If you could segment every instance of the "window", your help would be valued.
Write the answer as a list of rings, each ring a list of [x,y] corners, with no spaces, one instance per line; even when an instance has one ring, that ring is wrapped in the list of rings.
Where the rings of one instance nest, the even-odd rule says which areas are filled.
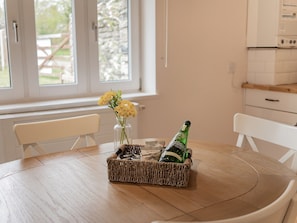
[[[36,40],[39,84],[40,86],[47,85],[53,85],[72,84],[77,83],[77,79],[73,64],[74,58],[73,54],[74,50],[73,40],[72,15],[73,8],[71,0],[61,0],[57,1],[49,0],[34,0],[35,23],[36,33]]]
[[[7,40],[7,36],[6,27],[7,27],[6,20],[5,9],[4,0],[0,0],[0,88],[7,88],[11,87],[10,77],[9,73],[8,58]]]
[[[141,70],[142,66],[141,44],[146,44],[145,40],[141,34],[146,28],[141,28],[140,21],[146,21],[141,16],[148,4],[154,5],[153,0],[89,0],[85,1],[77,0],[0,0],[0,103],[2,104],[14,102],[72,98],[90,96],[97,96],[107,90],[121,89],[128,92],[139,92],[140,86],[140,77],[146,74]]]
[[[129,15],[127,8],[129,8],[128,1],[126,0],[121,0],[113,1],[112,5],[110,0],[97,0],[97,9],[98,27],[99,65],[99,78],[100,82],[104,82],[125,80],[126,81],[131,80],[129,73],[129,68],[128,64],[129,56],[129,19],[128,15]]]

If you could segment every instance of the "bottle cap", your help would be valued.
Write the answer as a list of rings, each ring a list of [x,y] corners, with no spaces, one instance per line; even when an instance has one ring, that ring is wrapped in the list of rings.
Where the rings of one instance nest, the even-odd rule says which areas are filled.
[[[190,126],[191,124],[191,123],[188,119],[186,122],[185,120],[185,125]]]

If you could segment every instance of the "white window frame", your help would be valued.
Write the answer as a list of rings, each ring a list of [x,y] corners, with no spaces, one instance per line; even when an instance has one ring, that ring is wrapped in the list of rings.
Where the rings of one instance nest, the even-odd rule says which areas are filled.
[[[129,18],[130,22],[129,27],[129,63],[129,72],[132,78],[132,81],[118,81],[107,83],[100,83],[99,78],[98,50],[91,51],[89,56],[90,60],[91,84],[91,88],[93,92],[107,91],[112,89],[116,90],[120,89],[124,91],[133,91],[135,92],[139,90],[140,74],[139,62],[140,52],[140,44],[139,40],[140,38],[139,31],[140,33],[139,20],[139,13],[140,7],[139,0],[130,0],[129,7],[130,5],[129,14]],[[97,21],[97,17],[92,15],[97,15],[96,7],[93,6],[93,4],[89,4],[90,8],[88,9],[89,13],[89,25]],[[94,30],[89,30],[89,33],[91,33],[89,40],[90,48],[94,49],[98,48],[95,38]],[[91,0],[95,2],[97,0]]]
[[[21,59],[23,58],[21,53],[22,51],[21,38],[17,43],[15,40],[15,31],[12,25],[14,21],[20,21],[18,10],[12,10],[10,14],[6,13],[7,31],[7,38],[11,40],[8,48],[11,53],[9,55],[9,67],[11,74],[11,88],[5,88],[0,90],[0,101],[5,101],[9,98],[11,100],[16,100],[24,97],[24,82],[23,75],[17,75],[22,73],[23,60]],[[20,8],[18,0],[9,0],[11,1],[6,1],[5,5],[6,9],[9,8],[13,9],[18,9]],[[20,35],[17,36],[20,38]]]
[[[110,83],[99,84],[99,78],[98,51],[94,31],[92,28],[92,22],[97,21],[96,4],[96,0],[75,0],[74,12],[77,18],[75,30],[78,30],[75,35],[77,41],[76,52],[78,56],[75,69],[78,73],[78,77],[79,84],[50,87],[39,86],[38,79],[37,55],[35,35],[34,9],[34,0],[6,0],[8,8],[12,9],[7,17],[8,24],[15,20],[18,22],[20,39],[19,43],[13,43],[14,33],[10,25],[8,25],[8,33],[10,41],[9,49],[13,58],[11,65],[12,73],[12,82],[14,89],[5,91],[7,90],[0,89],[0,115],[1,113],[1,104],[5,106],[14,103],[28,101],[32,102],[54,100],[55,105],[45,106],[43,109],[47,107],[63,107],[62,103],[66,103],[68,107],[74,104],[78,107],[81,103],[81,98],[87,97],[89,105],[103,93],[108,90],[115,90],[119,89],[123,90],[124,97],[133,98],[156,95],[156,63],[155,59],[156,55],[155,46],[155,14],[146,12],[148,8],[155,12],[155,0],[131,0],[133,26],[140,30],[131,34],[131,48],[133,56],[131,61],[134,66],[130,68],[135,81],[108,84]],[[142,88],[139,90],[140,78],[142,79]],[[72,101],[66,102],[66,101],[68,97]],[[152,25],[152,27],[144,27],[147,25]],[[75,98],[80,98],[76,103]],[[25,105],[26,109],[31,106]],[[130,94],[125,96],[125,92]],[[18,105],[18,110],[22,108]],[[94,100],[89,98],[94,97]]]
[[[88,72],[87,59],[88,61],[86,50],[90,49],[87,45],[86,37],[85,33],[87,33],[86,15],[86,8],[90,1],[73,0],[73,24],[77,24],[73,28],[73,36],[75,45],[74,49],[76,53],[74,57],[74,71],[77,78],[77,83],[64,85],[42,86],[39,85],[38,76],[37,55],[35,30],[35,26],[30,25],[31,30],[30,33],[26,33],[26,35],[30,35],[30,38],[26,38],[26,42],[25,45],[28,46],[25,51],[27,52],[26,58],[28,58],[27,63],[33,65],[30,67],[28,67],[28,80],[35,80],[28,83],[29,89],[28,88],[30,98],[46,98],[50,96],[52,98],[66,97],[83,95],[84,94],[91,94],[88,90]],[[23,7],[24,21],[28,24],[35,24],[34,8],[34,0],[25,0],[28,1]],[[24,28],[28,31],[28,26]]]

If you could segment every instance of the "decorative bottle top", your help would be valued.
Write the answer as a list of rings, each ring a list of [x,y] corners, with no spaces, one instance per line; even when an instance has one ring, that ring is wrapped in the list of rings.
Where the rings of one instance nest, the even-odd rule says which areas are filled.
[[[171,141],[164,150],[161,155],[159,161],[162,162],[174,162],[183,163],[186,158],[188,158],[187,147],[187,143],[188,139],[189,129],[191,125],[191,121],[186,120],[178,132],[172,139]]]

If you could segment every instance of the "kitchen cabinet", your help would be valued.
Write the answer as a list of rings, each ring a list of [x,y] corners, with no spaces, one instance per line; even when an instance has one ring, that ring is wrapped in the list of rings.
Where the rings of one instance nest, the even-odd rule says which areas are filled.
[[[279,85],[277,86],[261,85],[243,84],[243,88],[245,89],[245,113],[249,114],[285,123],[291,125],[296,125],[297,121],[297,84],[289,85]]]

